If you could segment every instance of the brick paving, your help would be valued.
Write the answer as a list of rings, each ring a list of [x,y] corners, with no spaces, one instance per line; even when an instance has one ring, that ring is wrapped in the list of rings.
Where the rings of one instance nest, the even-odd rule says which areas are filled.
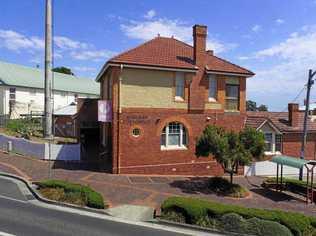
[[[0,171],[8,172],[28,179],[31,181],[37,181],[50,178],[61,179],[88,185],[102,194],[111,207],[123,204],[130,204],[150,206],[158,209],[163,200],[174,195],[197,197],[224,203],[235,204],[251,207],[257,207],[271,209],[279,208],[280,209],[301,212],[310,215],[316,216],[316,206],[313,204],[307,205],[301,200],[296,199],[288,195],[266,190],[260,187],[263,178],[257,177],[235,177],[234,181],[248,188],[251,193],[250,197],[242,199],[236,199],[218,196],[207,191],[205,185],[206,177],[183,177],[161,176],[140,176],[114,175],[98,171],[97,168],[91,169],[88,165],[84,165],[59,163],[52,163],[22,156],[10,155],[0,152]]]

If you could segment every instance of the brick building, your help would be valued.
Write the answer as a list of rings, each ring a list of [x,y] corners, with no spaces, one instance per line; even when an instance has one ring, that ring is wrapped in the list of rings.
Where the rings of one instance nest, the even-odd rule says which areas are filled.
[[[207,32],[207,26],[194,25],[193,30],[193,47],[174,38],[157,37],[135,48],[125,52],[107,61],[96,79],[101,83],[101,100],[111,100],[113,115],[111,123],[101,123],[101,143],[105,157],[111,160],[113,173],[145,174],[204,175],[219,175],[223,173],[222,169],[212,157],[204,158],[195,156],[195,141],[207,124],[214,124],[222,126],[228,129],[239,130],[244,127],[246,116],[246,79],[255,74],[248,70],[215,56],[212,50],[206,50]]]
[[[304,111],[299,110],[299,104],[288,104],[288,112],[247,112],[246,126],[255,128],[264,132],[267,146],[266,151],[267,156],[281,153],[290,156],[296,157],[300,156],[302,133],[303,134]],[[310,115],[307,125],[308,127],[308,131],[307,140],[305,148],[305,159],[316,160],[316,122],[314,121],[315,115]]]

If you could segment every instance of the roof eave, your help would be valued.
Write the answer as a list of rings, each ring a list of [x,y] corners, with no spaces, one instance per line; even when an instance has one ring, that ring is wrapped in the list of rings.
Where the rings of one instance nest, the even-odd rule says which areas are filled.
[[[252,73],[243,73],[233,72],[221,71],[206,69],[206,73],[209,74],[225,75],[236,76],[240,76],[249,78],[255,75],[255,74],[251,72]]]
[[[101,77],[105,74],[109,67],[114,66],[118,67],[121,66],[128,68],[147,69],[157,70],[176,71],[180,71],[184,72],[195,73],[198,71],[198,67],[193,68],[175,67],[162,66],[156,65],[136,64],[124,62],[118,62],[120,61],[115,62],[111,62],[109,61],[103,66],[99,74],[97,75],[96,80],[98,82],[100,81]]]

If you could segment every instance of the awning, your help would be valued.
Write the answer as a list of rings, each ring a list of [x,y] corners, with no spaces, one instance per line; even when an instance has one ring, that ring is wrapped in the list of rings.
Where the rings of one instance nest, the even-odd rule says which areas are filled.
[[[296,157],[292,157],[283,155],[277,155],[273,157],[271,161],[272,162],[279,164],[288,166],[300,169],[301,168],[305,166],[306,164],[310,164],[315,165],[314,161],[312,161],[301,159]]]

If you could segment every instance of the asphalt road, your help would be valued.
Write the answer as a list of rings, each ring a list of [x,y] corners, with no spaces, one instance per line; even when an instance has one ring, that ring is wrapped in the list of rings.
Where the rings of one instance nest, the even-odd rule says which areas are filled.
[[[73,213],[63,212],[58,210],[50,209],[35,205],[27,201],[26,197],[21,193],[17,185],[9,180],[3,179],[0,178],[0,235],[10,234],[15,235],[30,235],[34,236],[39,235],[43,236],[56,235],[68,235],[85,236],[100,235],[104,236],[109,235],[113,236],[124,235],[130,236],[135,235],[144,236],[148,235],[152,236],[177,235],[181,235],[175,233],[142,226],[134,225],[108,220],[85,216]]]

